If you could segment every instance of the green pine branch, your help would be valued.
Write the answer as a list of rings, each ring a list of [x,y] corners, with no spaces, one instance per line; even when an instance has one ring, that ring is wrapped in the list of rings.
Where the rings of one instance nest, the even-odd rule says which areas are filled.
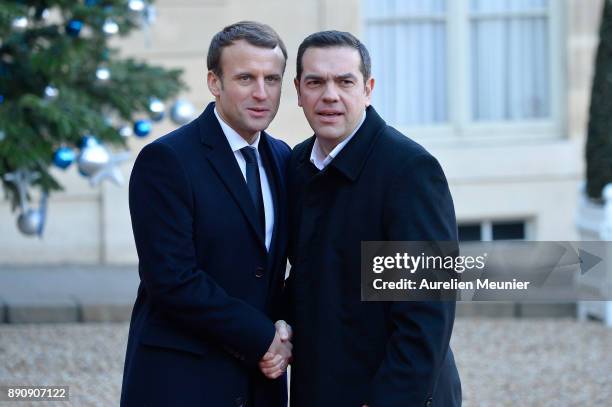
[[[133,30],[140,29],[143,22],[142,16],[128,9],[127,0],[99,0],[93,5],[87,5],[84,1],[48,0],[0,1],[0,95],[4,97],[4,102],[0,104],[0,130],[5,136],[0,142],[0,176],[23,168],[40,174],[34,185],[46,192],[62,189],[61,182],[50,175],[53,153],[61,145],[77,147],[84,134],[93,134],[103,143],[120,147],[125,145],[125,139],[119,135],[118,128],[150,113],[148,109],[150,98],[154,97],[166,102],[187,88],[181,77],[182,71],[178,69],[167,69],[129,58],[122,58],[118,50],[109,45],[111,38],[102,30],[104,22],[110,19],[119,25],[119,36],[128,36]],[[73,37],[66,33],[66,24],[73,19],[79,19],[85,27],[79,36]],[[14,186],[3,179],[6,196],[16,205],[19,199]],[[102,66],[107,67],[111,74],[110,80],[102,82],[96,78],[96,70]],[[28,17],[27,29],[18,29],[12,25],[18,17]],[[50,85],[59,90],[56,98],[45,97],[45,88]],[[50,16],[46,17],[42,10],[49,10]],[[107,117],[115,119],[110,125]]]

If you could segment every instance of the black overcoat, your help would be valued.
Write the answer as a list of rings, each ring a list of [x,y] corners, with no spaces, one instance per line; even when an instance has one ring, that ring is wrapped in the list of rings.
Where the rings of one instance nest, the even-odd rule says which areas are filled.
[[[257,363],[269,347],[275,334],[274,321],[277,313],[285,274],[287,241],[286,173],[290,150],[286,144],[262,132],[259,147],[269,180],[274,202],[275,220],[271,249],[267,251],[246,183],[227,140],[214,113],[212,102],[199,118],[144,147],[136,160],[130,181],[129,199],[132,224],[139,260],[140,284],[131,320],[124,371],[121,406],[208,406],[231,407],[248,406],[277,407],[286,405],[286,377],[269,381],[259,371]]]
[[[449,344],[454,320],[455,302],[364,302],[360,300],[360,241],[456,241],[457,231],[453,203],[444,174],[437,160],[422,147],[385,123],[372,107],[367,107],[365,121],[352,139],[322,172],[310,162],[310,154],[315,140],[314,136],[294,148],[289,167],[290,260],[292,264],[287,289],[290,313],[288,317],[294,328],[294,360],[291,378],[291,407],[311,406],[358,407],[367,403],[370,407],[457,406],[461,403],[460,381]]]

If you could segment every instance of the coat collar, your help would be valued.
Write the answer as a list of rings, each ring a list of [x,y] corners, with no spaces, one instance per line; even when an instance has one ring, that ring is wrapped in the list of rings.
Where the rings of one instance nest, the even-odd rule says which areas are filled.
[[[366,110],[366,119],[350,141],[330,163],[327,167],[333,167],[350,180],[355,181],[358,177],[365,163],[369,153],[375,142],[378,138],[379,133],[386,125],[385,121],[381,118],[372,106],[368,106]],[[303,164],[308,163],[315,139],[314,135],[307,143],[300,157],[299,161]]]

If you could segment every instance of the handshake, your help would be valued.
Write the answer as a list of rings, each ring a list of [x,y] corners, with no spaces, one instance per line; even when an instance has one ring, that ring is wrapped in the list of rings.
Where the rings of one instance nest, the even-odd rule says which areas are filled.
[[[281,319],[275,323],[276,332],[272,343],[267,351],[259,362],[259,368],[266,377],[270,379],[275,379],[281,376],[286,370],[292,358],[292,345],[290,341],[292,337],[292,331],[291,326]]]

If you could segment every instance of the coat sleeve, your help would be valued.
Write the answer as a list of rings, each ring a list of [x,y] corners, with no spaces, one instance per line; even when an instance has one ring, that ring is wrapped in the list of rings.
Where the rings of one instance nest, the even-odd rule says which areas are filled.
[[[192,188],[177,154],[171,147],[159,142],[154,142],[143,149],[136,160],[130,180],[129,193],[129,203],[133,229],[139,260],[139,271],[142,282],[154,305],[166,317],[196,336],[216,342],[247,363],[257,363],[269,347],[275,334],[274,324],[263,313],[246,303],[229,295],[203,270],[197,268],[193,236],[193,221],[194,205]]]
[[[407,301],[389,303],[389,310],[393,331],[387,344],[385,356],[372,382],[368,403],[373,407],[410,406],[424,406],[433,394],[435,383],[447,354],[454,320],[455,301]],[[410,161],[391,184],[384,214],[384,222],[387,239],[391,241],[455,241],[457,237],[455,216],[452,199],[442,170],[435,158],[428,154],[423,154]]]

